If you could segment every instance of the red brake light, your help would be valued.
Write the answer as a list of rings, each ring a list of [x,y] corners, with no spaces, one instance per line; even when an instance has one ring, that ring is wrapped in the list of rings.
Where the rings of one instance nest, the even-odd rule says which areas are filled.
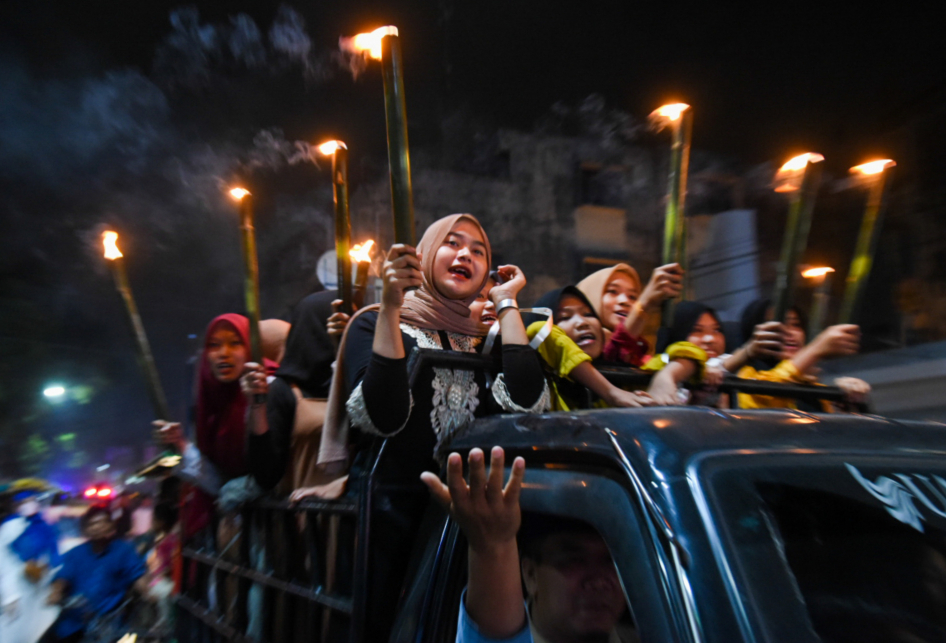
[[[100,498],[109,498],[112,494],[112,490],[108,488],[102,488],[98,490],[96,495]]]
[[[91,488],[86,489],[84,493],[85,498],[90,498],[95,497],[97,493],[97,489],[94,487],[89,487]]]

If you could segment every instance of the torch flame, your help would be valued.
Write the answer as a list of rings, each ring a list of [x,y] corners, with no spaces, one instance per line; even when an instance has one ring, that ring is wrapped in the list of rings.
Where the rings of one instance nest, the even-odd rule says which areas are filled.
[[[813,267],[802,272],[802,276],[806,278],[810,278],[823,277],[828,274],[836,271],[830,267]]]
[[[823,161],[824,157],[822,155],[815,153],[806,153],[795,157],[786,162],[779,170],[780,173],[787,172],[793,172],[803,170],[810,163],[815,163]]]
[[[374,240],[369,240],[362,244],[356,244],[349,252],[351,259],[359,263],[364,262],[371,262],[371,250],[374,244]]]
[[[893,160],[887,159],[877,160],[858,165],[850,169],[851,173],[859,174],[863,176],[867,176],[879,174],[889,167],[895,166],[896,164]]]
[[[111,260],[123,257],[123,255],[118,248],[116,244],[118,237],[118,233],[111,231],[105,231],[103,234],[104,258]]]
[[[321,154],[328,156],[332,155],[338,149],[347,149],[347,146],[344,142],[336,140],[333,140],[320,144],[317,148]]]
[[[380,60],[382,56],[381,51],[381,45],[382,39],[386,36],[398,36],[398,29],[394,26],[385,26],[368,33],[359,34],[349,39],[344,38],[340,39],[340,47],[349,51],[366,53],[372,59]]]
[[[809,164],[821,162],[825,159],[821,154],[813,153],[806,153],[792,158],[781,167],[776,174],[775,180],[776,184],[775,191],[777,192],[784,193],[797,191],[800,188],[802,173]]]
[[[667,120],[672,122],[680,119],[683,113],[691,107],[687,104],[683,103],[665,104],[650,114],[650,118],[653,119]]]
[[[240,201],[246,196],[250,194],[250,191],[240,187],[229,190],[229,194],[236,200]]]

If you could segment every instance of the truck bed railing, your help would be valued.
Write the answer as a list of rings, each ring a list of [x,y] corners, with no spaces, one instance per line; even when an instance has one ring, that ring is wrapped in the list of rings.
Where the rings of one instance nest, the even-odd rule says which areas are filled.
[[[306,500],[292,505],[285,499],[266,498],[244,505],[239,512],[241,527],[234,538],[221,537],[221,524],[234,518],[215,516],[212,524],[183,548],[182,590],[178,598],[178,640],[182,643],[224,642],[273,643],[288,641],[364,643],[366,618],[370,618],[369,587],[371,581],[370,536],[378,465],[384,458],[386,441],[380,438],[372,444],[364,479],[348,486],[358,490],[337,500]],[[843,402],[843,392],[836,387],[781,384],[728,377],[718,389],[723,392],[739,392],[810,401]],[[428,368],[492,371],[497,363],[493,357],[452,351],[415,349],[409,358],[408,370],[411,387]],[[653,374],[630,368],[605,367],[598,370],[615,385],[632,390],[646,389]]]

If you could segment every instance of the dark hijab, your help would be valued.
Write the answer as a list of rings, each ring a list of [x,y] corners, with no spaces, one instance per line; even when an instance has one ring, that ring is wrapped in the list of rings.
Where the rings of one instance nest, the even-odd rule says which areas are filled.
[[[763,298],[751,302],[743,311],[740,324],[742,339],[743,343],[748,342],[751,338],[757,325],[764,323],[769,320],[769,313],[772,307],[771,299]],[[755,358],[748,363],[757,370],[769,370],[778,364],[780,360],[776,358]],[[794,305],[790,310],[796,313],[803,328],[808,328],[807,318],[803,311]]]
[[[327,398],[332,374],[332,365],[336,355],[336,348],[327,331],[327,321],[333,312],[331,303],[337,296],[337,291],[331,290],[308,295],[294,309],[291,318],[291,327],[286,343],[285,353],[276,375],[297,386],[306,398]]]
[[[684,301],[677,304],[674,308],[674,315],[670,329],[661,328],[656,348],[656,353],[663,353],[671,345],[678,342],[687,341],[694,327],[702,315],[708,312],[719,323],[719,316],[712,307],[697,301]]]
[[[534,307],[542,307],[549,308],[553,314],[553,319],[562,298],[566,296],[572,296],[578,299],[587,306],[592,316],[600,320],[596,312],[594,307],[586,296],[573,284],[547,292],[543,295],[535,302]],[[530,313],[526,313],[524,321],[527,326],[536,321],[544,321],[544,317]]]

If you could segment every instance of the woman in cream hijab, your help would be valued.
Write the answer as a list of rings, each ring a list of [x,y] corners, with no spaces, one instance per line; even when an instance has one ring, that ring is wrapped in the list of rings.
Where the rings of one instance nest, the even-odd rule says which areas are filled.
[[[606,345],[603,356],[607,360],[642,366],[650,346],[641,336],[648,315],[657,312],[665,299],[679,296],[682,290],[683,269],[677,264],[669,264],[655,269],[646,287],[642,290],[640,277],[635,269],[623,262],[591,274],[578,283],[578,288],[593,306],[604,327]]]

